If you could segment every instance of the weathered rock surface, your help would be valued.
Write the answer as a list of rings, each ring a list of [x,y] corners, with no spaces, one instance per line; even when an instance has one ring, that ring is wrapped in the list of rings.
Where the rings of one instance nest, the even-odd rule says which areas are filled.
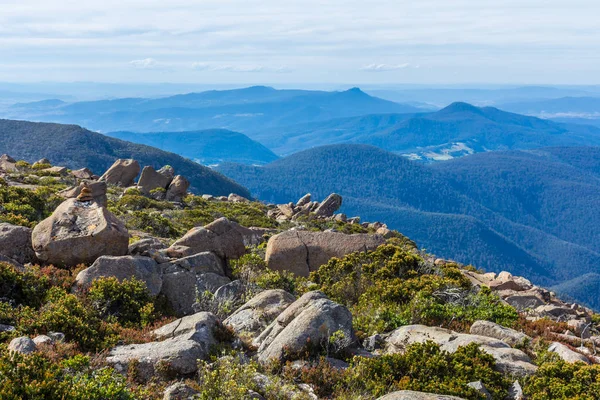
[[[322,217],[329,217],[333,216],[336,211],[341,207],[342,203],[342,198],[340,195],[333,193],[326,198],[319,206],[314,212],[317,216]]]
[[[460,346],[465,346],[471,343],[475,343],[479,344],[481,349],[495,358],[498,370],[502,372],[519,376],[525,376],[533,374],[537,368],[526,354],[520,350],[514,349],[504,342],[500,340],[483,336],[457,333],[450,330],[436,327],[429,327],[422,325],[411,325],[409,326],[404,326],[392,332],[386,340],[386,349],[388,353],[403,353],[408,345],[415,343],[423,343],[430,340],[438,344],[442,350],[452,353],[456,351]]]
[[[162,189],[166,190],[174,177],[170,175],[171,170],[166,170],[162,173],[156,170],[150,166],[145,166],[143,169],[137,185],[141,192],[145,194],[150,194],[151,191],[157,189]]]
[[[302,207],[306,205],[311,202],[311,195],[312,194],[308,193],[302,197],[297,201],[296,206],[297,207]]]
[[[227,201],[231,202],[244,203],[246,203],[250,201],[247,199],[246,198],[234,193],[230,193],[227,199]]]
[[[385,242],[384,238],[378,235],[359,234],[349,235],[333,232],[315,232],[290,230],[274,236],[268,242],[266,253],[266,261],[269,268],[278,271],[286,270],[300,276],[308,276],[310,272],[318,269],[321,265],[326,264],[332,257],[342,257],[353,252],[373,250]]]
[[[309,350],[309,346],[319,346],[329,342],[329,338],[336,332],[341,332],[347,340],[349,345],[355,341],[352,325],[352,315],[347,308],[330,300],[322,292],[308,292],[293,303],[270,324],[260,335],[255,342],[260,345],[258,352],[259,361],[264,362],[274,359],[293,359],[303,352]]]
[[[150,250],[158,250],[166,248],[166,247],[159,239],[155,238],[146,238],[137,241],[128,246],[128,251],[130,255],[150,256],[151,253]]]
[[[222,260],[214,253],[210,251],[206,251],[171,261],[169,263],[161,264],[161,266],[166,273],[174,272],[183,269],[191,272],[195,274],[208,273],[215,273],[221,275],[225,275],[224,264]]]
[[[525,334],[509,328],[504,327],[498,324],[492,322],[479,320],[479,321],[474,322],[470,329],[470,334],[489,337],[501,340],[513,347],[527,343],[531,341],[531,338]]]
[[[105,255],[121,256],[127,254],[129,235],[125,225],[104,207],[95,202],[87,203],[82,203],[74,199],[68,199],[56,208],[52,215],[38,224],[34,229],[32,235],[32,244],[38,258],[43,261],[60,265],[76,265],[80,263],[92,263],[99,257]]]
[[[238,334],[243,332],[255,339],[270,323],[295,301],[295,297],[286,291],[278,289],[263,291],[254,297],[238,309],[224,321],[224,324],[229,326]]]
[[[24,336],[13,339],[9,344],[8,347],[9,352],[14,352],[24,354],[30,354],[36,351],[36,345],[34,341],[28,337]]]
[[[203,227],[197,227],[190,230],[180,239],[175,242],[166,252],[172,257],[180,258],[207,251],[213,252],[223,259],[236,259],[242,256],[245,252],[244,240],[237,228],[238,224],[231,222],[225,218],[220,218],[209,224]]]
[[[0,254],[9,258],[21,264],[23,264],[35,261],[35,254],[32,247],[32,241],[31,237],[32,233],[31,229],[27,227],[13,225],[6,223],[0,223]]]
[[[561,343],[557,342],[553,342],[548,349],[549,352],[556,353],[559,357],[565,361],[570,363],[583,362],[587,364],[591,364],[588,358],[581,354],[572,350],[567,346]]]
[[[36,336],[33,340],[36,346],[45,345],[50,345],[54,344],[54,340],[50,337],[46,335],[38,335],[40,336]]]
[[[75,177],[79,179],[91,179],[94,177],[94,173],[89,169],[87,168],[84,168],[80,169],[71,171],[71,174]]]
[[[148,257],[138,256],[101,256],[88,268],[82,271],[77,275],[76,280],[77,284],[81,287],[89,287],[95,279],[103,277],[115,277],[120,281],[133,278],[143,281],[146,285],[150,294],[155,296],[160,293],[162,286],[162,271],[158,264],[152,259]]]
[[[108,202],[107,197],[107,183],[103,181],[87,182],[83,182],[78,186],[63,190],[59,194],[63,197],[68,199],[71,198],[77,198],[80,194],[82,190],[85,185],[91,190],[91,195],[95,201],[104,207],[106,207]]]
[[[181,376],[189,376],[197,371],[197,360],[205,359],[209,356],[211,348],[218,343],[214,335],[219,328],[217,319],[211,314],[206,313],[200,316],[195,324],[186,322],[186,326],[194,325],[193,330],[187,329],[164,341],[120,346],[112,349],[107,359],[108,363],[114,366],[117,371],[125,372],[129,371],[129,363],[135,360],[138,377],[142,380],[146,381],[158,375],[157,366],[162,370],[166,370]],[[164,331],[175,333],[178,329],[170,327]]]
[[[162,293],[168,300],[176,315],[180,316],[189,315],[194,312],[193,305],[196,301],[197,296],[196,285],[196,274],[185,269],[179,268],[179,269],[165,273],[163,277]]]
[[[6,154],[3,154],[0,158],[0,170],[6,172],[11,172],[16,171],[16,160],[10,156]]]
[[[377,400],[463,400],[462,398],[451,396],[428,393],[412,391],[406,390],[391,393],[381,397]]]
[[[188,189],[190,185],[189,181],[184,177],[180,175],[176,175],[168,187],[166,195],[166,199],[169,201],[181,201],[182,198],[186,196]]]
[[[216,327],[219,323],[218,319],[212,313],[206,312],[200,312],[174,321],[157,329],[152,332],[155,337],[159,340],[173,338],[185,335],[193,334],[196,339],[203,342],[210,341],[208,342],[214,341],[213,333]]]
[[[108,184],[124,187],[128,187],[133,185],[135,177],[139,174],[141,168],[138,162],[132,159],[119,159],[100,177],[100,181],[104,181]]]
[[[228,277],[214,273],[209,272],[209,273],[198,274],[196,277],[196,291],[198,294],[202,294],[206,292],[213,294],[221,287],[232,282]]]
[[[178,382],[173,384],[166,388],[164,393],[163,400],[188,400],[192,399],[195,395],[199,394],[199,392],[182,382]]]

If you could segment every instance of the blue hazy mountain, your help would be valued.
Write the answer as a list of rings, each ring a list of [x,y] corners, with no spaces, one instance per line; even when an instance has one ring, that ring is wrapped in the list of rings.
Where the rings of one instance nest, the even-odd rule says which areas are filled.
[[[526,149],[548,146],[600,145],[600,129],[594,127],[571,124],[563,124],[552,121],[507,112],[491,107],[476,107],[467,103],[457,102],[437,112],[410,114],[381,114],[305,123],[299,125],[264,129],[259,132],[251,134],[251,137],[263,143],[267,143],[275,153],[284,155],[317,146],[330,144],[347,143],[371,144],[388,151],[404,154],[411,154],[415,158],[430,160],[443,160],[474,153],[497,150]]]
[[[272,202],[288,202],[310,191],[317,199],[338,191],[344,198],[343,211],[349,215],[361,215],[368,221],[383,220],[435,254],[495,271],[506,270],[530,277],[538,283],[548,285],[558,284],[588,273],[600,273],[600,233],[597,228],[600,221],[600,211],[596,205],[600,203],[600,148],[549,148],[533,151],[514,151],[482,153],[432,165],[424,165],[376,148],[364,145],[333,145],[307,150],[258,168],[236,164],[223,164],[218,170],[249,188],[257,198]]]
[[[209,193],[217,195],[227,195],[233,192],[245,196],[249,196],[247,189],[211,169],[172,153],[148,146],[124,141],[87,130],[75,125],[66,125],[47,123],[37,123],[22,121],[0,120],[0,154],[8,154],[15,158],[33,162],[46,157],[54,164],[76,169],[86,167],[101,175],[117,158],[134,158],[143,166],[150,165],[157,168],[170,164],[177,173],[186,177],[190,182],[192,191],[199,193]]]
[[[600,126],[600,95],[596,94],[595,97],[586,96],[578,97],[563,97],[555,99],[551,99],[532,101],[527,101],[507,103],[500,106],[503,109],[524,114],[531,115],[554,120],[554,121],[593,125]]]
[[[243,89],[201,92],[155,99],[141,98],[130,98],[72,103],[59,107],[49,107],[44,110],[35,105],[30,109],[22,107],[10,110],[7,117],[40,121],[76,124],[101,132],[120,131],[151,132],[188,131],[211,129],[229,129],[245,133],[259,131],[265,128],[314,121],[378,113],[406,113],[419,111],[419,109],[370,96],[356,88],[339,92],[292,90],[278,90],[268,87],[259,86]]]
[[[197,131],[136,133],[132,132],[111,132],[106,135],[127,141],[147,145],[178,154],[184,157],[192,159],[202,164],[207,165],[219,164],[223,162],[234,162],[246,164],[266,164],[279,158],[273,152],[261,144],[238,132],[219,129]]]

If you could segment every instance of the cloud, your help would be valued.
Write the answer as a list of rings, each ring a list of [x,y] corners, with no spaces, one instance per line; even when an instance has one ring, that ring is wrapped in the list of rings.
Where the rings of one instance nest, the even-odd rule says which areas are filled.
[[[134,60],[129,62],[130,65],[136,68],[143,69],[155,69],[159,67],[159,63],[155,59],[151,58],[145,58],[147,59]]]
[[[359,69],[363,71],[374,72],[382,72],[398,70],[405,69],[412,66],[408,63],[401,64],[373,64],[365,65]],[[418,68],[418,66],[415,67]]]
[[[206,71],[246,73],[258,73],[262,72],[275,73],[284,73],[291,72],[291,69],[285,66],[268,66],[257,64],[212,64],[201,62],[196,62],[192,64],[192,69],[199,71]]]

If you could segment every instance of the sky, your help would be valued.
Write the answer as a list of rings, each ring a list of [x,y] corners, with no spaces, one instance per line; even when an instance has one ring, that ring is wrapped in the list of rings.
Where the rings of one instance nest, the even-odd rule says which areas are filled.
[[[0,82],[71,82],[76,81],[130,83],[134,82],[213,83],[310,83],[314,82],[349,83],[439,83],[600,84],[600,1],[594,0],[327,0],[195,0],[53,0],[0,0]]]

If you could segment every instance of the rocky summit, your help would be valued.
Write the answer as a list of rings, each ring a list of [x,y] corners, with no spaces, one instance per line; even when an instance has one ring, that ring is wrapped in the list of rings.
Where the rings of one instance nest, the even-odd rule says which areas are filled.
[[[6,155],[0,158],[0,287],[0,398],[129,399],[343,399],[599,399],[600,359],[595,350],[600,344],[600,316],[588,307],[567,300],[523,277],[503,271],[489,272],[432,255],[381,221],[366,221],[343,214],[343,197],[334,193],[320,200],[309,194],[282,204],[262,203],[236,193],[218,197],[204,193],[189,193],[189,181],[170,166],[156,169],[133,160],[117,160],[101,177],[86,169],[72,171],[40,159],[34,166]],[[48,395],[22,397],[21,393],[41,393],[41,386]]]

